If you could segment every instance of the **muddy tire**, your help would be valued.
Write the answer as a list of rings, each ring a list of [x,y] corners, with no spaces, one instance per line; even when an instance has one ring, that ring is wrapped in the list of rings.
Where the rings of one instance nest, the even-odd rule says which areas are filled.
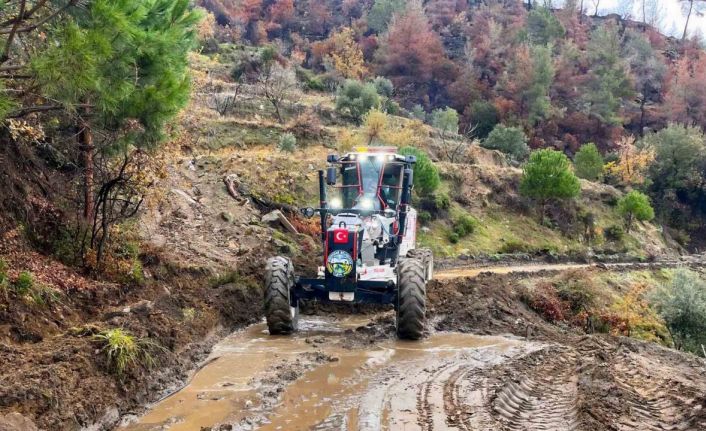
[[[279,335],[290,334],[296,330],[299,309],[298,304],[293,307],[290,299],[295,282],[295,278],[292,263],[290,259],[280,256],[271,258],[267,261],[265,273],[265,295],[264,302],[265,314],[270,335]]]
[[[398,291],[396,317],[396,328],[398,337],[402,339],[413,340],[417,340],[421,338],[423,334],[425,320],[426,298],[425,267],[420,259],[412,258],[406,258],[399,261],[397,270],[398,278]]]
[[[421,260],[422,264],[424,268],[425,280],[428,281],[433,278],[434,266],[433,255],[431,250],[427,248],[421,248],[417,249],[413,249],[408,251],[406,256],[409,258],[415,258]]]

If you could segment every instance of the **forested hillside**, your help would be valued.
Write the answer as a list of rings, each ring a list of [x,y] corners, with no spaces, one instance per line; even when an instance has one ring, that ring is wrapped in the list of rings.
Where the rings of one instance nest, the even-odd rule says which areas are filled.
[[[667,38],[646,22],[654,20],[646,12],[641,22],[623,20],[617,15],[591,17],[578,13],[579,1],[569,0],[562,9],[519,2],[473,2],[438,0],[409,2],[393,0],[358,1],[228,0],[205,0],[200,3],[211,12],[219,25],[213,38],[204,44],[203,52],[216,52],[223,42],[265,47],[277,53],[280,62],[294,69],[311,91],[335,91],[347,80],[373,81],[378,75],[391,80],[391,100],[382,107],[384,111],[434,123],[437,110],[451,108],[459,119],[449,130],[484,142],[495,127],[517,127],[523,135],[498,144],[494,139],[485,146],[509,150],[526,142],[530,149],[554,148],[573,158],[585,144],[595,143],[607,166],[603,178],[608,183],[647,192],[655,203],[658,220],[679,230],[685,244],[691,235],[693,246],[699,246],[705,213],[703,128],[706,124],[706,55],[699,40]],[[242,81],[244,71],[257,71],[257,59],[237,54],[233,77]]]

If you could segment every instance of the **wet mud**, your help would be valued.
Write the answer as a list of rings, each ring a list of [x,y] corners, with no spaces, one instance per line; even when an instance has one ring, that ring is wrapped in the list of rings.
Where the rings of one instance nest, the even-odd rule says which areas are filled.
[[[370,317],[352,316],[305,316],[300,323],[300,331],[291,337],[270,337],[264,324],[256,324],[225,339],[215,347],[205,367],[198,371],[186,387],[158,403],[135,422],[118,429],[135,431],[170,430],[192,430],[229,423],[234,429],[290,430],[302,429],[392,429],[417,423],[416,409],[421,402],[429,421],[445,420],[432,411],[431,404],[443,409],[443,387],[433,388],[435,382],[445,375],[457,371],[452,364],[464,364],[464,369],[489,365],[537,348],[540,344],[528,343],[512,337],[493,337],[454,333],[435,333],[419,343],[398,341],[390,334],[381,339],[378,331],[370,340]]]
[[[184,388],[150,407],[142,417],[125,417],[120,430],[136,431],[223,430],[617,430],[706,430],[706,360],[652,344],[619,337],[580,334],[549,324],[522,304],[512,290],[522,275],[507,271],[488,275],[487,269],[458,271],[446,280],[443,273],[428,286],[428,335],[419,342],[403,342],[394,337],[394,311],[377,311],[361,315],[314,310],[313,314],[301,317],[299,332],[287,337],[270,337],[263,322],[234,333],[215,346],[208,360]],[[531,273],[534,269],[522,266],[521,273]],[[553,270],[544,264],[538,271]]]

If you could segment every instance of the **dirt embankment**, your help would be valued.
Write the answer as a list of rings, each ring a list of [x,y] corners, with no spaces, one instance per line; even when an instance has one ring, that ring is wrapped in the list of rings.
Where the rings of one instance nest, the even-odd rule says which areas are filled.
[[[144,285],[129,286],[97,282],[81,275],[47,257],[28,250],[18,250],[16,243],[11,252],[0,253],[9,268],[30,268],[40,284],[54,288],[56,297],[41,304],[12,291],[0,292],[0,430],[4,426],[14,429],[18,413],[41,429],[52,430],[77,430],[94,424],[100,429],[112,426],[123,414],[138,409],[176,387],[210,350],[213,344],[234,329],[260,320],[261,291],[257,280],[245,277],[209,284],[208,274],[175,268],[159,262],[156,256],[144,256],[148,263],[144,270],[151,276]],[[143,340],[148,340],[150,360],[131,367],[119,377],[111,369],[95,335],[102,330],[116,327],[122,328]]]

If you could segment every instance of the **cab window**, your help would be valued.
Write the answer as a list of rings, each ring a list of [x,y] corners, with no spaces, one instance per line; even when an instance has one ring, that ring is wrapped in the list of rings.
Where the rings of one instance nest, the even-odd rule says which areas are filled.
[[[402,183],[403,165],[398,163],[388,163],[384,165],[381,183],[380,196],[386,206],[392,209],[396,209],[401,199]]]

